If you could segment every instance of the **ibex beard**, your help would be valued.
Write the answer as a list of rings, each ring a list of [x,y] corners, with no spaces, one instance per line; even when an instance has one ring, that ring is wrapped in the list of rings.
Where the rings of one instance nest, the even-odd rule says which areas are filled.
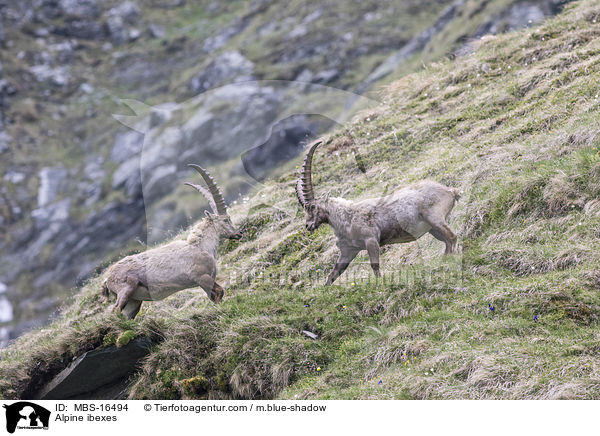
[[[200,286],[214,303],[219,303],[223,297],[224,289],[215,281],[217,270],[217,254],[220,241],[224,239],[241,239],[241,233],[232,222],[227,212],[223,197],[218,187],[208,172],[197,165],[189,165],[200,173],[208,186],[208,190],[198,185],[186,183],[200,192],[208,201],[214,213],[205,212],[206,217],[191,229],[186,240],[177,240],[135,255],[127,256],[107,269],[103,283],[103,293],[107,300],[111,292],[117,295],[115,307],[131,320],[139,311],[143,301],[154,301],[163,299],[172,294],[181,290]]]
[[[296,187],[297,198],[305,212],[307,231],[314,231],[322,224],[326,223],[331,226],[337,238],[337,245],[340,251],[339,257],[326,282],[330,285],[343,273],[360,251],[367,250],[371,266],[376,276],[380,276],[380,247],[385,245],[415,241],[428,232],[446,245],[445,254],[455,253],[457,246],[457,237],[447,223],[448,217],[456,202],[460,197],[458,190],[432,181],[422,181],[400,189],[386,196],[355,201],[351,201],[340,198],[323,197],[315,199],[312,181],[312,163],[314,152],[321,142],[313,143],[306,155]]]

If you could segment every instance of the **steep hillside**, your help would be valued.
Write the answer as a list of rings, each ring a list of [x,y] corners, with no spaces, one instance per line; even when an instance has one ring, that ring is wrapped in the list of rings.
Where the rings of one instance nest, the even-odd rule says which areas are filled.
[[[308,83],[362,93],[396,74],[403,74],[464,47],[469,38],[527,26],[559,11],[562,0],[456,0],[326,1],[318,2],[234,1],[134,0],[28,0],[0,2],[0,311],[0,346],[28,329],[46,323],[74,287],[125,252],[138,251],[186,227],[202,210],[202,203],[191,209],[180,187],[189,161],[200,162],[227,176],[223,182],[229,201],[248,190],[239,154],[268,142],[267,151],[248,155],[261,177],[300,152],[306,138],[324,133],[335,124],[329,117],[315,117],[300,111],[281,119],[288,104],[285,82]],[[120,125],[111,114],[132,115],[121,99],[135,99],[156,108],[142,123],[153,128],[143,134]],[[177,144],[165,154],[155,153],[146,161],[141,157],[144,140],[158,146]],[[248,80],[280,80],[280,88],[259,87]],[[155,202],[155,219],[147,220],[145,206]],[[179,125],[166,122],[177,106]],[[147,229],[164,229],[147,237]],[[152,187],[152,192],[142,192],[142,187]]]
[[[160,302],[146,304],[133,322],[112,314],[99,295],[100,276],[91,280],[48,328],[28,333],[0,353],[0,398],[28,397],[74,358],[89,349],[118,343],[120,337],[144,336],[154,342],[152,351],[132,380],[128,391],[131,398],[412,398],[421,399],[448,398],[600,398],[599,334],[600,294],[600,145],[598,113],[600,109],[600,6],[592,0],[568,4],[564,12],[534,29],[481,39],[473,53],[428,68],[391,84],[382,94],[383,104],[323,138],[327,144],[318,151],[313,165],[316,191],[354,199],[370,197],[426,177],[463,190],[462,199],[452,212],[450,224],[459,235],[460,254],[442,258],[443,245],[428,235],[416,242],[388,247],[382,255],[383,280],[375,281],[367,268],[361,268],[364,256],[333,286],[322,285],[336,255],[331,229],[324,226],[312,234],[306,233],[293,189],[296,172],[293,162],[279,179],[269,181],[244,204],[231,207],[231,216],[244,228],[244,239],[222,245],[219,278],[227,290],[223,303],[213,306],[200,290],[186,290]]]

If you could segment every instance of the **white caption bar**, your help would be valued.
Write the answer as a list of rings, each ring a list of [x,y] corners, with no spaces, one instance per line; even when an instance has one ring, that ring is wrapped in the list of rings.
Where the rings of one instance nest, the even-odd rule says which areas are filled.
[[[581,434],[590,430],[596,435],[597,430],[594,422],[598,405],[596,401],[567,401],[561,402],[539,401],[283,401],[44,401],[24,402],[0,400],[6,406],[1,421],[2,427],[11,427],[15,435],[116,435],[141,436],[178,434],[189,432],[208,434],[207,432],[271,435],[298,435],[344,434],[373,434],[380,431],[386,434],[392,429],[399,434],[446,434],[450,431],[476,435],[515,434]],[[33,430],[44,430],[40,434]],[[49,418],[43,410],[49,411]]]

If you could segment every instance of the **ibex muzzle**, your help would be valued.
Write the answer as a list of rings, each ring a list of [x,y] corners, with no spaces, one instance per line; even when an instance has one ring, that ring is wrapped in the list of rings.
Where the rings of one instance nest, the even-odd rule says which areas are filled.
[[[217,270],[216,261],[219,242],[223,239],[238,239],[242,236],[239,230],[232,222],[227,212],[223,196],[213,179],[205,169],[196,165],[189,165],[200,173],[207,185],[208,190],[202,186],[186,183],[200,192],[208,201],[214,213],[205,212],[206,217],[192,228],[186,240],[176,240],[168,244],[134,255],[128,256],[108,268],[103,284],[103,294],[108,298],[110,292],[116,293],[117,299],[115,307],[122,311],[129,319],[134,318],[139,311],[143,301],[153,301],[163,299],[172,294],[181,290],[199,286],[203,288],[211,300],[218,304],[221,300],[225,291],[215,280]]]
[[[315,199],[312,181],[312,160],[316,149],[321,142],[313,143],[306,155],[296,187],[297,198],[304,209],[306,217],[306,230],[315,231],[321,224],[326,223],[332,227],[337,238],[337,245],[340,250],[340,255],[334,268],[327,280],[327,284],[331,284],[344,272],[350,263],[361,250],[367,249],[374,274],[379,275],[379,258],[380,246],[413,241],[428,233],[446,244],[445,254],[453,253],[456,249],[458,239],[446,222],[451,211],[460,196],[457,190],[432,181],[422,181],[398,190],[387,196],[356,201],[328,197]]]

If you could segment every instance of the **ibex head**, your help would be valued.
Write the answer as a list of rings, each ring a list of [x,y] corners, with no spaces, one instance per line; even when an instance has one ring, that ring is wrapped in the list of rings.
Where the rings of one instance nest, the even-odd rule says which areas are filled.
[[[329,218],[327,210],[322,206],[320,202],[315,199],[312,183],[312,176],[311,172],[312,166],[312,160],[315,150],[321,144],[321,140],[311,146],[306,156],[302,166],[301,173],[296,185],[296,191],[297,197],[306,214],[306,218],[305,225],[307,230],[312,231],[316,230],[322,223],[327,223]]]
[[[223,196],[214,180],[207,171],[198,165],[190,164],[189,166],[198,171],[205,181],[208,187],[208,190],[201,186],[186,182],[185,184],[190,186],[196,189],[206,198],[214,213],[204,212],[207,218],[214,226],[220,239],[240,239],[242,236],[241,232],[232,222],[227,212]]]

